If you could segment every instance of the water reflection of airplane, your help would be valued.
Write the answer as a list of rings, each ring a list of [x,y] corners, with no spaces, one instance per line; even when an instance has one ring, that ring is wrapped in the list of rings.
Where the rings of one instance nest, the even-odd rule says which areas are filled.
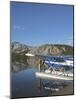
[[[43,79],[48,79],[55,80],[59,80],[72,81],[73,79],[73,71],[72,72],[71,74],[71,71],[62,72],[60,71],[52,71],[52,72],[48,69],[50,68],[47,69],[44,71],[43,72],[41,71],[35,73],[36,77]],[[50,56],[50,58],[51,59],[47,60],[47,56],[40,55],[36,55],[28,53],[24,55],[32,57],[35,56],[37,56],[44,59],[44,61],[46,64],[50,63],[51,65],[55,65],[53,64],[60,66],[58,65],[63,65],[63,68],[66,64],[67,68],[69,65],[72,69],[71,70],[73,70],[73,64],[73,59],[69,57],[68,58],[68,59],[65,58],[64,60],[64,57],[60,56]],[[39,65],[39,67],[40,67],[40,66]]]

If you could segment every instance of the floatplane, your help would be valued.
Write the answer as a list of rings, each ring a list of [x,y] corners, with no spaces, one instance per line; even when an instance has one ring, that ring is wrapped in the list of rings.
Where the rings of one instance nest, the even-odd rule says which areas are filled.
[[[64,81],[73,81],[73,72],[72,73],[70,71],[62,72],[61,71],[56,71],[55,70],[51,72],[51,70],[49,68],[44,71],[44,72],[43,72],[39,70],[38,72],[35,73],[36,77],[41,78],[41,79],[51,79],[51,80],[64,80]],[[58,59],[62,59],[63,57],[59,57],[58,55],[57,57],[54,56],[51,57],[53,59],[54,58],[54,61],[52,61],[50,60],[50,61],[45,60],[45,63],[57,64],[57,65],[66,65],[66,66],[71,66],[73,70],[73,60],[70,60],[68,59],[68,60],[67,59],[63,62],[60,61],[60,62],[59,61],[58,62],[56,60],[58,58]],[[34,56],[42,57],[42,55],[34,55],[34,54],[26,53],[25,55],[27,56],[34,57]],[[41,69],[39,68],[39,69]],[[55,58],[56,58],[56,59]],[[64,59],[63,60],[64,60]],[[40,67],[40,66],[39,66]]]

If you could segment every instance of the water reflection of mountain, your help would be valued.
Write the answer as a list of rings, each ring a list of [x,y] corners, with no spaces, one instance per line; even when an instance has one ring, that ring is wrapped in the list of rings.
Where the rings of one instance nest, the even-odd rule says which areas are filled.
[[[34,57],[34,58],[27,57],[28,58],[24,59],[19,58],[21,59],[17,58],[19,59],[14,58],[14,60],[12,62],[11,71],[13,72],[17,72],[22,70],[26,70],[28,68],[33,68],[33,67],[37,68],[39,63],[38,64],[38,60]]]
[[[14,62],[12,65],[11,71],[13,72],[17,72],[22,70],[27,69],[27,67],[24,63]]]

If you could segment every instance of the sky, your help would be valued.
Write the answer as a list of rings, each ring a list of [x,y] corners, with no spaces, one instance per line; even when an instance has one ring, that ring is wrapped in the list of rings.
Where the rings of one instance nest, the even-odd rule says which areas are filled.
[[[11,11],[10,9],[11,13],[10,12],[11,20],[11,41],[14,42],[14,41],[19,42],[25,44],[31,45],[32,46],[36,46],[44,44],[61,44],[72,45],[73,43],[73,6],[71,5],[65,5],[49,4],[38,4],[34,3],[18,2],[11,2]]]

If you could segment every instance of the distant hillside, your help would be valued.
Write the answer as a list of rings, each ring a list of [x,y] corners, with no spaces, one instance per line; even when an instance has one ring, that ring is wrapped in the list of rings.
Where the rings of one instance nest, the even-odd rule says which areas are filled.
[[[40,54],[43,55],[41,54],[46,55],[73,55],[73,47],[68,45],[52,44],[47,44],[36,47],[28,46],[29,45],[20,44],[19,42],[15,42],[11,44],[11,51],[14,53],[28,53],[26,52],[36,54]]]

